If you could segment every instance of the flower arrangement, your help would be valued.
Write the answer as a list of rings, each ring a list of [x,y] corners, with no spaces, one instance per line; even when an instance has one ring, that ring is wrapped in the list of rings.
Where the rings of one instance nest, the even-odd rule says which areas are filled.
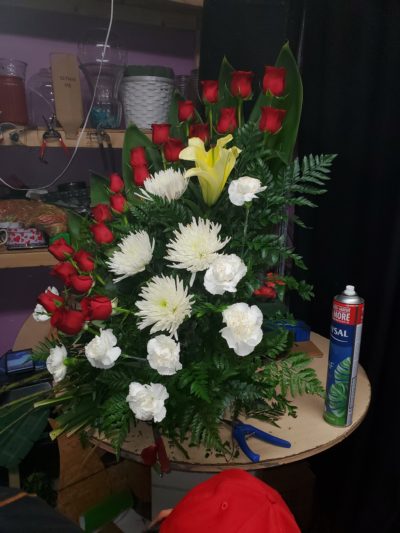
[[[157,424],[159,431],[180,446],[202,444],[220,454],[229,451],[230,443],[220,441],[219,426],[222,417],[250,416],[276,423],[284,413],[297,414],[291,397],[300,393],[323,394],[323,389],[304,354],[291,352],[292,336],[281,322],[292,319],[283,302],[289,291],[297,291],[303,299],[312,297],[312,286],[296,279],[283,268],[291,263],[304,268],[302,260],[288,244],[285,229],[289,216],[301,224],[287,207],[314,206],[308,196],[321,193],[334,156],[329,155],[304,157],[303,161],[292,159],[301,112],[302,84],[295,61],[287,44],[282,48],[275,66],[266,66],[261,91],[246,122],[243,109],[254,93],[253,73],[235,70],[224,59],[218,80],[203,80],[204,121],[192,103],[175,97],[167,124],[153,124],[151,140],[134,126],[127,128],[123,151],[123,176],[92,176],[92,213],[88,219],[70,214],[70,242],[58,237],[48,249],[60,261],[52,271],[66,285],[60,296],[52,286],[39,295],[34,317],[51,320],[55,334],[35,350],[37,357],[45,358],[55,383],[52,402],[60,406],[56,434],[96,430],[108,437],[118,452],[131,427],[141,421]]]

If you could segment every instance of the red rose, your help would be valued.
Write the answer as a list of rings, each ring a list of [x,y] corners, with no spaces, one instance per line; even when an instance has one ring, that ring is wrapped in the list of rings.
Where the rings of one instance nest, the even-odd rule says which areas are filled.
[[[92,232],[95,242],[99,244],[108,244],[112,242],[114,238],[113,234],[109,228],[103,223],[100,223],[90,226],[90,231]]]
[[[164,145],[163,150],[164,148],[164,153],[165,159],[169,162],[174,162],[179,160],[179,155],[182,150],[184,147],[183,143],[180,139],[174,138],[170,138]]]
[[[283,120],[286,114],[286,110],[274,108],[269,106],[261,107],[261,116],[259,124],[259,129],[264,132],[268,132],[272,134],[276,133],[281,129]]]
[[[121,192],[124,188],[124,183],[122,179],[118,173],[112,173],[110,177],[110,189],[113,193],[117,193]]]
[[[200,138],[203,142],[207,142],[208,141],[210,137],[209,126],[208,124],[194,124],[190,125],[189,133],[189,137],[196,137]]]
[[[132,167],[136,167],[145,165],[146,167],[147,165],[147,160],[146,153],[144,147],[140,146],[139,147],[133,148],[131,149],[130,154],[130,163]]]
[[[53,313],[60,307],[64,304],[64,299],[60,296],[55,294],[49,290],[47,290],[40,294],[37,299],[38,303],[42,305],[48,313]]]
[[[150,176],[150,173],[147,166],[146,165],[142,165],[142,166],[135,167],[133,168],[134,178],[134,182],[137,186],[141,187],[146,179]]]
[[[220,117],[216,127],[218,133],[222,134],[225,133],[230,133],[234,131],[237,127],[236,108],[232,107],[222,108],[220,111]]]
[[[88,292],[91,288],[93,284],[93,280],[90,276],[82,275],[75,274],[70,277],[70,284],[75,291],[79,293],[84,293]]]
[[[66,242],[64,238],[59,238],[50,245],[48,249],[51,254],[59,261],[65,261],[68,257],[74,253],[74,249]]]
[[[103,222],[112,220],[112,214],[108,205],[106,204],[98,204],[90,209],[93,217],[96,221],[97,222],[101,223]]]
[[[87,319],[94,320],[105,320],[111,315],[112,311],[112,303],[110,299],[105,296],[94,296],[82,299],[81,304],[82,311]]]
[[[267,286],[271,286],[272,285],[268,285],[272,282],[275,284],[273,285],[278,285],[283,286],[287,284],[283,281],[284,280],[279,279],[278,275],[272,272],[268,272],[267,275],[267,277],[265,281],[265,285]]]
[[[264,286],[254,291],[254,295],[259,296],[265,297],[271,299],[275,299],[277,295],[277,293],[275,289],[271,287]]]
[[[159,145],[163,144],[168,140],[170,133],[170,124],[164,123],[162,124],[153,124],[151,125],[152,131],[152,142],[155,144]]]
[[[68,286],[70,283],[70,277],[75,274],[76,274],[76,270],[72,264],[68,262],[63,262],[65,263],[59,263],[53,267],[52,271],[51,269],[51,274],[59,277],[63,280],[64,284]]]
[[[202,82],[201,80],[202,90],[202,98],[205,102],[212,103],[216,103],[218,100],[218,81],[216,80],[203,80]]]
[[[178,104],[178,117],[179,121],[188,121],[192,119],[193,119],[194,115],[195,109],[193,101],[187,100],[185,101],[179,101]]]
[[[125,197],[120,193],[118,193],[111,196],[110,201],[112,209],[113,209],[119,213],[123,213],[125,211],[126,205],[127,202]]]
[[[71,335],[76,334],[80,332],[83,326],[85,319],[85,317],[82,311],[70,310],[65,308],[61,308],[56,310],[51,318],[51,325],[55,327],[64,333]]]
[[[252,92],[252,79],[255,73],[248,71],[232,71],[231,83],[230,87],[232,95],[236,97],[247,98],[251,96]]]
[[[95,264],[93,258],[90,253],[84,250],[80,250],[74,254],[73,258],[74,260],[77,264],[80,270],[87,272],[93,271],[95,267]]]
[[[263,79],[263,90],[265,94],[269,90],[273,96],[280,96],[284,93],[285,85],[286,68],[280,67],[266,66]]]

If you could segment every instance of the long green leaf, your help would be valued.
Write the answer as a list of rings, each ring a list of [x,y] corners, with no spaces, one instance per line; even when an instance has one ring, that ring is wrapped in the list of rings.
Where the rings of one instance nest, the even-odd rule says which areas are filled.
[[[109,204],[109,193],[107,189],[109,182],[105,177],[98,174],[92,172],[90,178],[90,191],[91,207],[102,203]]]
[[[301,114],[303,97],[303,89],[300,75],[296,61],[291,51],[288,43],[285,43],[280,52],[276,62],[276,67],[284,67],[286,70],[286,97],[278,98],[273,98],[273,107],[284,109],[287,111],[282,128],[277,134],[269,136],[266,147],[273,150],[278,150],[283,156],[286,163],[290,163],[296,141]],[[271,105],[271,96],[261,93],[256,101],[249,120],[258,124],[261,114],[260,108],[263,106]]]

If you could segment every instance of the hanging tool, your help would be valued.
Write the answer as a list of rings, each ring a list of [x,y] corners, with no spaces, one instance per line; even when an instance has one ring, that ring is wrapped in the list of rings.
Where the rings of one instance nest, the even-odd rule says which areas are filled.
[[[54,128],[54,124],[56,120],[56,116],[54,115],[50,118],[50,123],[43,115],[43,118],[46,124],[47,128],[42,137],[42,144],[41,144],[39,157],[40,161],[47,164],[48,163],[45,159],[45,153],[48,141],[57,140],[67,156],[69,157],[69,151],[63,140],[61,135],[59,131]]]
[[[109,174],[116,172],[116,165],[114,152],[110,136],[105,130],[98,127],[96,131],[96,135],[102,161],[106,173]],[[104,143],[105,143],[107,147],[107,152],[105,148]]]
[[[239,420],[230,421],[225,419],[222,421],[232,427],[232,435],[245,455],[253,462],[260,462],[260,456],[252,451],[249,447],[246,440],[248,438],[253,437],[274,445],[286,448],[291,448],[291,442],[281,439],[263,431],[249,424],[244,423]]]

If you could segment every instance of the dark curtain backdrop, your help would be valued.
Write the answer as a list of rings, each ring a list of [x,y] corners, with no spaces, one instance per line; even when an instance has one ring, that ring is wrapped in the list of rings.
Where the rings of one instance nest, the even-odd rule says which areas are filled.
[[[202,42],[201,72],[215,77],[223,47],[233,65],[261,72],[264,64],[272,60],[266,51],[270,45],[276,56],[277,38],[281,45],[286,37],[296,36],[291,46],[298,52],[297,42],[302,42],[300,53],[305,98],[299,142],[299,154],[337,153],[328,193],[319,199],[319,208],[302,214],[312,231],[297,231],[295,235],[296,246],[309,268],[305,275],[315,286],[315,299],[309,306],[293,300],[292,306],[298,317],[306,319],[314,330],[328,337],[332,297],[351,282],[367,302],[361,353],[361,362],[371,379],[373,399],[367,418],[356,432],[341,444],[313,459],[312,466],[317,476],[317,492],[322,519],[315,526],[315,533],[394,533],[400,531],[400,448],[396,436],[399,419],[400,369],[399,331],[400,272],[400,0],[306,0],[303,32],[301,15],[294,9],[295,2],[205,0]],[[285,14],[292,13],[291,24],[283,24]]]
[[[400,137],[400,2],[396,0],[337,0],[331,1],[307,0],[306,9],[302,70],[305,97],[299,143],[299,153],[337,153],[328,193],[319,201],[319,208],[304,214],[306,220],[313,228],[311,232],[298,231],[294,238],[309,267],[308,276],[315,286],[315,299],[310,306],[298,306],[297,310],[317,332],[328,335],[331,297],[341,291],[347,283],[353,283],[366,302],[366,309],[360,361],[368,373],[372,386],[372,403],[367,418],[360,428],[341,445],[313,460],[321,499],[332,513],[332,532],[400,532],[400,450],[395,436],[399,419],[398,410],[400,386],[399,342],[400,262],[400,174],[399,159]]]

